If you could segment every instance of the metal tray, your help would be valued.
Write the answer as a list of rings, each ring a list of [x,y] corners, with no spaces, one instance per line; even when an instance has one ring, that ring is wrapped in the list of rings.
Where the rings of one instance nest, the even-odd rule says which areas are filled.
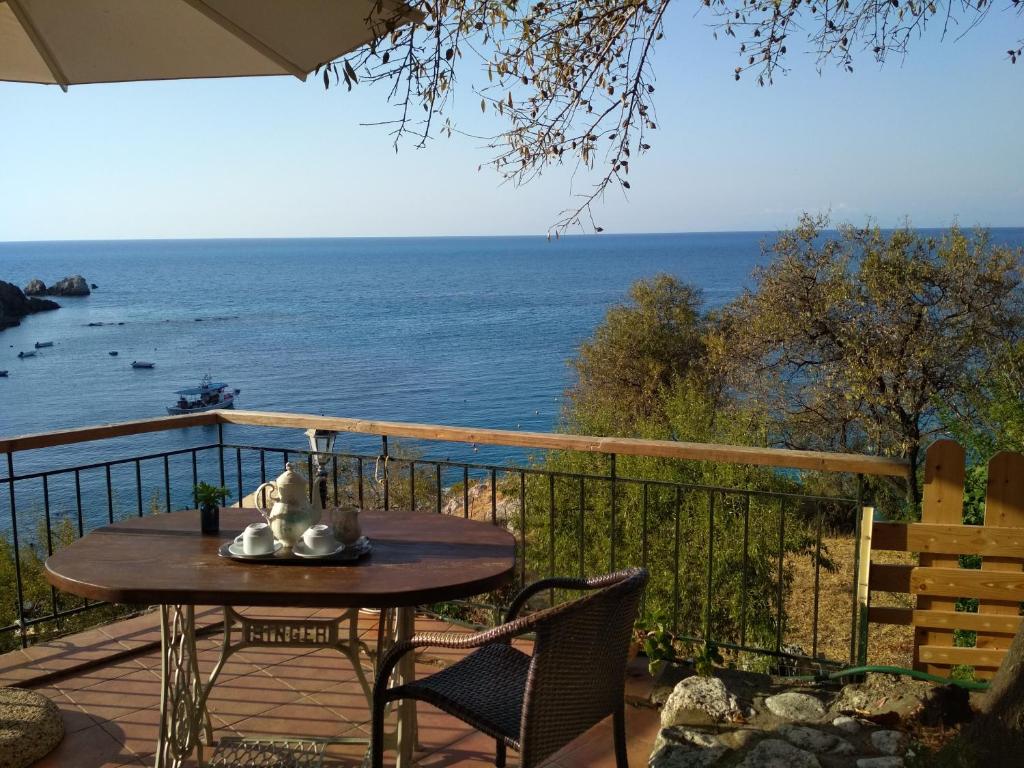
[[[225,541],[217,551],[220,557],[238,562],[268,564],[317,566],[322,565],[348,565],[356,562],[372,552],[372,544],[364,535],[353,544],[346,547],[339,552],[323,557],[301,557],[293,554],[290,548],[284,548],[273,554],[251,556],[237,555],[230,552],[229,548],[233,540]]]

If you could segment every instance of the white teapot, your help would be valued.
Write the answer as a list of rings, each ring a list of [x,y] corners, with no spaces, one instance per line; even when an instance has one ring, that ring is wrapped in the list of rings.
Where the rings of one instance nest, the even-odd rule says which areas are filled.
[[[270,526],[275,538],[288,547],[293,547],[301,538],[306,529],[320,521],[323,512],[319,493],[314,493],[312,505],[309,496],[309,485],[304,476],[297,471],[292,463],[287,463],[285,471],[273,482],[263,483],[256,491],[254,496],[257,509]],[[274,503],[269,511],[260,505],[259,499],[264,489],[269,489]]]

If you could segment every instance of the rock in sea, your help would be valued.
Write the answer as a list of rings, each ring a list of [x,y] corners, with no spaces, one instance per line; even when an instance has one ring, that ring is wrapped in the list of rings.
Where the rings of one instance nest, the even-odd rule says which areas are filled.
[[[27,315],[42,311],[57,309],[61,306],[51,300],[32,297],[26,297],[20,288],[10,283],[0,281],[0,330],[19,325],[22,318]]]
[[[60,280],[48,289],[49,295],[70,296],[88,296],[91,292],[89,286],[85,278],[80,275],[73,275]]]
[[[47,287],[43,281],[37,278],[32,280],[24,287],[23,291],[26,296],[44,296],[47,292]]]

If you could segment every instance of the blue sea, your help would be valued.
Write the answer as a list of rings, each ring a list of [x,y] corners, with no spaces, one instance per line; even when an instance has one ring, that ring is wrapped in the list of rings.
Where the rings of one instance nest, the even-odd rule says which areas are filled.
[[[776,233],[742,233],[575,236],[551,242],[542,237],[219,240],[0,243],[0,278],[23,287],[33,277],[50,284],[67,275],[80,274],[99,287],[87,298],[61,298],[62,309],[29,317],[20,326],[0,332],[0,368],[11,372],[0,384],[0,437],[164,415],[176,389],[195,385],[206,372],[240,390],[239,408],[526,430],[550,430],[557,424],[564,390],[573,383],[568,361],[613,305],[623,301],[632,282],[665,271],[700,286],[709,309],[726,303],[751,283],[752,270],[770,260],[763,250]],[[16,454],[16,474],[216,441],[216,429],[208,428]],[[432,446],[431,455],[500,463],[522,455],[506,448],[484,447],[467,457],[467,446]],[[306,441],[299,432],[238,430],[227,438],[302,449]],[[996,241],[1024,246],[1024,229],[993,230]],[[16,358],[37,341],[55,342],[32,359]],[[135,359],[155,362],[153,370],[131,370]]]

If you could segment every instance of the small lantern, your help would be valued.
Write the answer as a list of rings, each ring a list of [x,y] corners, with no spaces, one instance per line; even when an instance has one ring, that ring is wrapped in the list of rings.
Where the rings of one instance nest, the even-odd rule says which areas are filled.
[[[333,451],[333,447],[337,433],[335,431],[310,428],[305,433],[308,439],[317,473],[315,482],[318,487],[322,506],[326,509],[327,503],[327,464]]]

